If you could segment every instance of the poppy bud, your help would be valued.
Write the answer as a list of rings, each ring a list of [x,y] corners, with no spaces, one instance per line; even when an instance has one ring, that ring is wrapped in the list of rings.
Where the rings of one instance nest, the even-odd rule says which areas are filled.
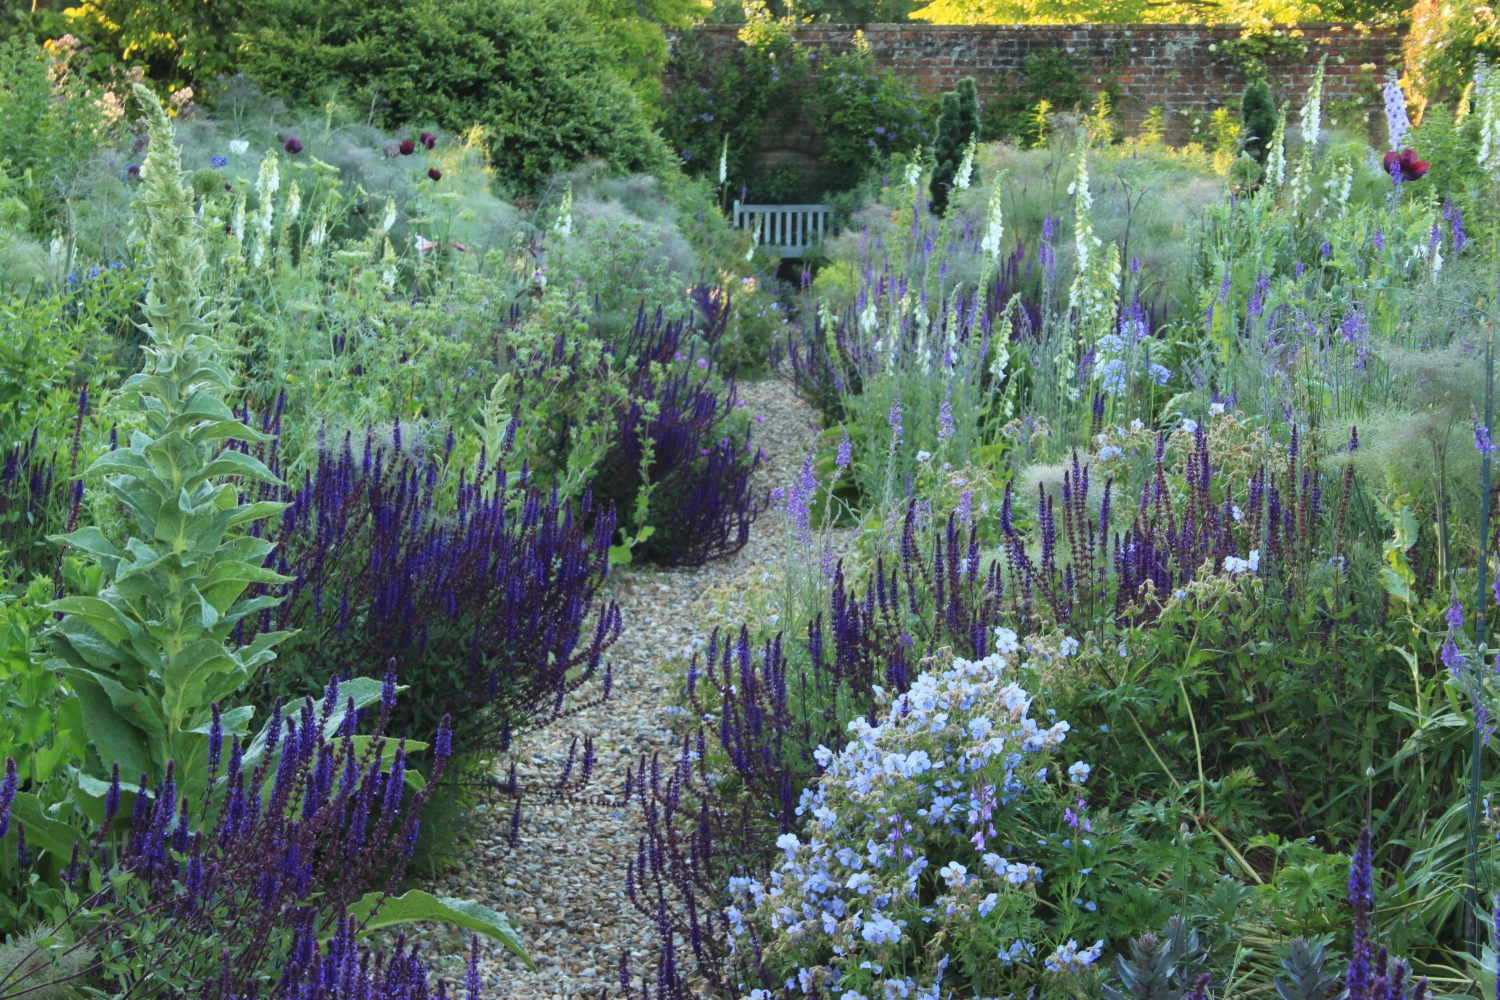
[[[295,137],[289,137],[285,140],[284,147],[286,152],[293,155],[301,152],[303,148],[302,142]]]
[[[408,139],[401,142],[399,146],[399,151],[402,156],[410,155],[414,152],[416,145],[413,141]]]
[[[428,176],[435,182],[441,180],[442,174],[438,168],[434,167],[429,169]]]
[[[423,131],[420,135],[419,140],[426,149],[430,150],[435,146],[436,136],[429,132]]]

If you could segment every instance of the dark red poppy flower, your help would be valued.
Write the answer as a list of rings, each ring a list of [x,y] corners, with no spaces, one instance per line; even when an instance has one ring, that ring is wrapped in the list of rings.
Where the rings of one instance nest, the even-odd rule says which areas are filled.
[[[295,155],[301,152],[303,148],[302,142],[295,137],[289,137],[285,140],[284,147],[286,152],[290,154]]]
[[[1403,181],[1414,181],[1423,178],[1430,169],[1430,162],[1418,160],[1414,151],[1410,149],[1406,149],[1399,152],[1389,150],[1384,157],[1384,167],[1388,175],[1392,172],[1393,166],[1398,164]]]
[[[441,180],[442,174],[438,168],[433,167],[428,170],[428,176],[435,182]]]
[[[429,132],[424,131],[420,133],[419,140],[424,147],[429,150],[433,149],[435,145],[436,139],[435,135]]]
[[[408,139],[401,142],[399,148],[400,155],[410,155],[415,152],[416,145],[413,141]]]

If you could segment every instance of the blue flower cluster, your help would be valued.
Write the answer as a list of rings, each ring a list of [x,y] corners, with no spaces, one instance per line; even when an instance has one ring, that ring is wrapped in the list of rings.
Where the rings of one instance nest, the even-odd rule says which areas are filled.
[[[995,652],[979,660],[953,659],[946,669],[925,671],[884,709],[875,725],[860,717],[847,726],[852,738],[840,753],[820,745],[815,756],[824,773],[802,793],[797,813],[810,818],[801,833],[784,833],[776,843],[783,856],[765,881],[736,877],[730,885],[737,904],[726,909],[731,945],[754,938],[761,949],[798,970],[786,985],[787,994],[821,992],[852,1000],[936,997],[946,958],[935,967],[933,982],[919,983],[894,971],[893,951],[941,929],[950,954],[974,954],[973,941],[1010,938],[995,956],[1002,966],[1027,961],[1036,953],[1021,931],[1035,926],[1030,915],[1036,887],[1044,875],[1035,864],[1000,853],[996,826],[1027,791],[1045,781],[1052,752],[1067,738],[1068,722],[1042,723],[1029,715],[1033,697],[1009,678],[1023,658],[1067,656],[1077,647],[1058,638],[1036,637],[1024,643],[1010,629],[997,629]],[[1071,770],[1073,780],[1086,779],[1088,766],[1079,761]],[[813,963],[811,956],[832,953],[832,968]],[[768,1000],[769,991],[755,990],[750,1000]]]

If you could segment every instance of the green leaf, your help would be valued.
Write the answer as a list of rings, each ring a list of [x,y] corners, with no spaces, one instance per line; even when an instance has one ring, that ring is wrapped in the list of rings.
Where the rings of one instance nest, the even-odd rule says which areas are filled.
[[[190,485],[216,476],[237,476],[247,479],[279,485],[280,480],[261,462],[253,457],[237,451],[225,451],[188,481]]]
[[[101,558],[118,558],[120,554],[114,545],[96,526],[86,526],[66,535],[50,536],[48,540],[71,546]]]
[[[66,864],[75,843],[85,840],[85,835],[70,825],[49,817],[41,800],[37,795],[27,792],[21,792],[16,795],[12,808],[12,818],[25,824],[27,844],[47,850],[61,863]]]
[[[116,761],[120,764],[122,776],[133,781],[140,775],[151,771],[150,755],[142,732],[116,712],[109,696],[90,673],[71,669],[66,673],[78,698],[83,716],[85,733],[97,749],[101,760],[107,767]]]
[[[381,893],[368,893],[349,908],[349,915],[363,921],[363,933],[399,924],[417,922],[442,922],[486,935],[500,942],[535,972],[536,967],[505,916],[475,901],[436,897],[422,890],[411,890],[398,897],[391,897]]]

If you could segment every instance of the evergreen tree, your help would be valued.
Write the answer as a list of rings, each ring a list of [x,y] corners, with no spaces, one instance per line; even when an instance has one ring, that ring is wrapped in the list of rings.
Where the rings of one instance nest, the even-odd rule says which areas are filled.
[[[1248,83],[1242,96],[1241,115],[1245,136],[1244,151],[1262,165],[1277,125],[1277,118],[1274,100],[1269,84],[1262,80]]]
[[[959,80],[956,91],[943,93],[941,100],[941,110],[934,147],[935,165],[930,184],[931,210],[938,215],[945,211],[954,177],[970,142],[979,132],[979,110],[975,81],[971,76]]]

